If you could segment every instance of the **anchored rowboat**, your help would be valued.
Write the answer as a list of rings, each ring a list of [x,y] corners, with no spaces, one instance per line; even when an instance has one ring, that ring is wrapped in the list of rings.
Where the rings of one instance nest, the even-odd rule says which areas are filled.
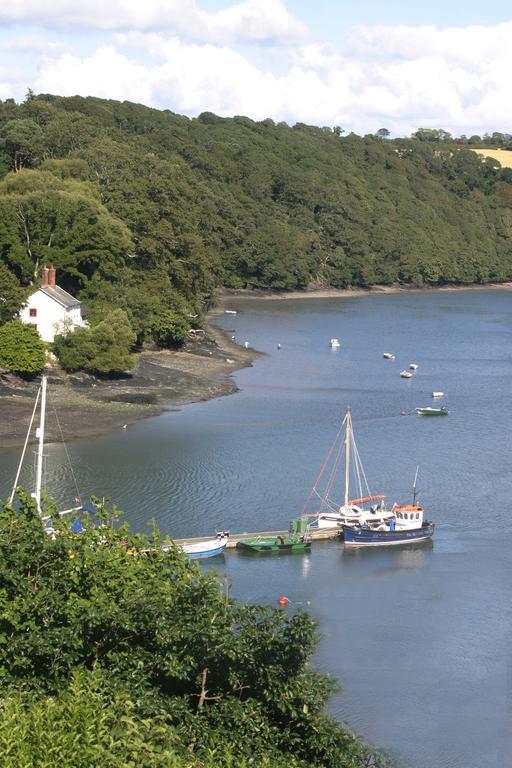
[[[265,538],[257,537],[253,539],[244,540],[237,543],[236,548],[240,550],[261,553],[305,552],[309,550],[311,546],[311,542],[302,536],[278,536],[274,538]]]

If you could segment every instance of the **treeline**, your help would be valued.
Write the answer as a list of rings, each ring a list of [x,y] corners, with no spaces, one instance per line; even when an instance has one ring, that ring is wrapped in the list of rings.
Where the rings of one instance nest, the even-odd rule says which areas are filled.
[[[44,530],[34,499],[19,491],[19,509],[0,503],[0,672],[2,679],[2,705],[0,709],[0,762],[3,768],[97,768],[127,768],[340,768],[382,768],[389,763],[323,712],[326,698],[333,689],[332,680],[309,664],[317,639],[316,623],[303,611],[292,613],[274,608],[242,604],[229,597],[227,584],[216,571],[206,573],[174,546],[164,553],[157,530],[150,537],[130,534],[126,526],[119,526],[116,512],[100,504],[91,521],[82,520],[82,533],[76,534],[50,504],[44,507],[55,523],[53,536]]]
[[[222,118],[206,112],[194,119],[130,103],[78,97],[64,98],[30,93],[20,106],[10,99],[0,103],[0,255],[17,285],[30,286],[44,262],[57,266],[59,284],[85,302],[92,325],[101,322],[112,308],[124,311],[138,346],[149,343],[166,346],[182,343],[191,324],[198,325],[216,286],[288,290],[313,286],[362,286],[398,283],[421,285],[499,281],[512,279],[512,171],[479,156],[445,131],[418,130],[410,139],[388,140],[385,128],[370,136],[342,135],[341,129],[257,122],[244,117]]]

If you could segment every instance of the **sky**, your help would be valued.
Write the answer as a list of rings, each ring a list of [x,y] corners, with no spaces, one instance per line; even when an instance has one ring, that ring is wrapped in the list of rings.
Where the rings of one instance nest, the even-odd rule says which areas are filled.
[[[35,93],[93,96],[132,101],[194,117],[206,110],[223,116],[244,115],[254,118],[337,127],[363,135],[386,127],[393,136],[408,136],[419,128],[442,128],[458,136],[497,131],[512,134],[512,3],[498,0],[486,3],[481,0],[433,0],[406,4],[400,0],[168,0],[0,0],[0,99],[12,98],[21,102],[30,87]]]

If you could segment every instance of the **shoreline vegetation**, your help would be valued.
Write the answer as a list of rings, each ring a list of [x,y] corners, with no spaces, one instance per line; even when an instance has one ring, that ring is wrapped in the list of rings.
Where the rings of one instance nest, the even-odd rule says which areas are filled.
[[[62,440],[61,429],[66,440],[103,435],[132,424],[139,420],[177,409],[185,405],[235,393],[238,389],[231,375],[236,371],[249,366],[263,353],[251,348],[247,349],[231,339],[230,335],[214,325],[215,319],[222,316],[230,301],[259,300],[280,300],[346,298],[420,292],[452,292],[466,290],[512,290],[512,282],[481,285],[454,285],[423,288],[392,286],[347,289],[325,288],[283,292],[254,290],[224,289],[216,293],[216,304],[208,314],[205,332],[188,341],[182,350],[144,351],[138,355],[138,365],[133,373],[114,379],[102,379],[85,374],[67,375],[58,368],[46,370],[52,387],[47,430],[48,440]],[[0,441],[3,448],[23,445],[39,380],[27,382],[12,375],[0,373]],[[54,409],[58,414],[58,421],[52,417]]]

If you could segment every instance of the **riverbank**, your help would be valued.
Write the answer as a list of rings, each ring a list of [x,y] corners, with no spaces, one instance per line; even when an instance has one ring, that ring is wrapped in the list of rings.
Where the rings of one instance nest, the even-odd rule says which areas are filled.
[[[354,297],[384,295],[402,293],[423,293],[450,292],[486,290],[512,290],[512,281],[503,283],[476,284],[466,285],[450,285],[430,287],[431,286],[421,287],[397,285],[385,286],[374,286],[367,288],[309,288],[304,290],[280,291],[249,289],[222,289],[217,292],[217,306],[219,310],[228,305],[230,299],[242,300],[247,299],[278,300],[349,298]]]
[[[164,350],[143,352],[139,356],[137,370],[119,379],[100,379],[86,374],[66,375],[56,368],[48,371],[50,391],[47,439],[58,441],[105,434],[140,420],[193,402],[204,401],[236,392],[237,388],[231,374],[241,368],[250,366],[259,353],[255,350],[240,346],[221,330],[209,323],[204,335],[199,333],[188,341],[183,350],[177,351]],[[418,288],[399,286],[376,286],[366,289],[312,289],[290,292],[224,289],[218,292],[216,306],[209,314],[210,321],[223,315],[231,300],[241,301],[245,299],[278,300],[345,298],[402,293],[483,290],[512,290],[512,283]],[[0,374],[0,447],[21,445],[24,441],[39,382],[24,382],[16,377]]]
[[[116,379],[101,379],[85,374],[66,375],[56,368],[47,370],[49,385],[47,441],[59,441],[104,434],[127,426],[136,421],[191,403],[231,394],[238,390],[231,374],[236,370],[251,365],[258,352],[239,346],[218,328],[208,325],[206,332],[188,341],[182,351],[151,351],[140,353],[136,371]],[[5,447],[21,445],[24,441],[35,399],[39,381],[25,382],[14,376],[0,374],[0,446]]]

